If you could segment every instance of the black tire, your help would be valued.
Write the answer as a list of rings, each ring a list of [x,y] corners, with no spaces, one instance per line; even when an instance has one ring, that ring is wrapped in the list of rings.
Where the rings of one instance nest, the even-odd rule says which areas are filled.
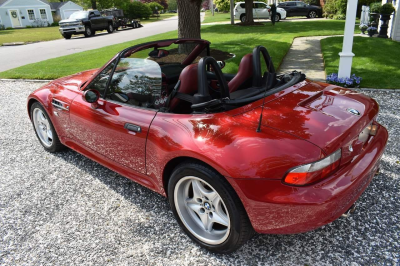
[[[86,37],[90,37],[94,35],[95,35],[95,31],[92,30],[90,26],[85,26],[85,31],[84,36]]]
[[[244,14],[242,14],[240,18],[241,22],[244,23],[246,22],[246,15]]]
[[[308,18],[316,18],[317,16],[317,12],[313,10],[311,10],[308,15]]]
[[[175,168],[168,183],[168,196],[170,205],[175,217],[183,231],[195,242],[201,246],[213,252],[220,253],[230,253],[241,247],[244,243],[254,235],[254,230],[250,222],[242,203],[234,190],[224,177],[214,170],[213,169],[196,162],[187,161],[187,162],[180,165]],[[205,181],[214,188],[224,202],[227,211],[229,215],[230,227],[229,234],[223,243],[215,245],[211,245],[200,240],[196,236],[192,234],[182,221],[176,209],[174,193],[177,184],[182,178],[189,177],[193,176]]]
[[[281,19],[281,15],[280,14],[276,14],[275,17],[275,22],[279,22]]]
[[[114,32],[114,28],[112,24],[110,23],[109,23],[107,28],[107,32],[109,33],[113,33]]]
[[[39,102],[34,102],[36,103],[33,103],[30,109],[31,119],[32,124],[36,135],[39,141],[45,150],[49,152],[54,153],[63,150],[65,147],[60,141],[51,120],[46,111],[43,107]],[[33,118],[34,110],[37,109],[37,108],[41,110],[46,117],[49,123],[52,134],[53,137],[51,146],[46,146],[39,137],[35,127],[34,119]]]
[[[66,39],[71,39],[72,35],[70,34],[63,34],[63,37]]]

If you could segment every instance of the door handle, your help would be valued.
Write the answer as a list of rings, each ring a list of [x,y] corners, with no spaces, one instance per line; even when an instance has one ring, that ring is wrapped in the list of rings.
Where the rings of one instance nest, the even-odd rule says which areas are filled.
[[[138,132],[136,133],[141,133],[141,127],[133,124],[127,123],[126,123],[124,127],[126,129],[129,131]]]

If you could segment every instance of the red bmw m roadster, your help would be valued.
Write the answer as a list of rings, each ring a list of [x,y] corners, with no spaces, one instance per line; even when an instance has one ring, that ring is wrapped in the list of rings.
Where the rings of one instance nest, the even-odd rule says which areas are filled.
[[[215,60],[210,53],[210,43],[204,40],[188,39],[173,39],[140,44],[123,50],[102,67],[55,80],[32,93],[27,102],[28,112],[38,139],[47,152],[56,152],[68,147],[123,175],[167,197],[179,225],[195,242],[214,252],[229,253],[240,247],[256,232],[266,234],[292,234],[313,230],[331,222],[343,215],[347,216],[377,171],[388,139],[388,131],[376,121],[379,107],[376,101],[360,93],[332,85],[308,80],[303,73],[295,72],[277,75],[266,47],[258,46],[242,58],[236,74],[224,74],[221,70],[225,62]]]

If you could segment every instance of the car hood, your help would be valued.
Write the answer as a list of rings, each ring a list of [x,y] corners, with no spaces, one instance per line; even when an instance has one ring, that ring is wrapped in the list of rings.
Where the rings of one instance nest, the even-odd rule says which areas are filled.
[[[360,93],[328,84],[309,82],[304,86],[269,101],[267,97],[264,106],[262,123],[264,131],[271,127],[296,136],[299,138],[306,140],[320,147],[326,154],[330,154],[343,146],[353,144],[358,138],[358,136],[378,114],[379,107],[376,101]],[[243,118],[254,121],[255,123],[259,122],[261,107],[259,107],[242,114]],[[358,111],[359,115],[351,114],[351,109]]]
[[[59,21],[59,24],[69,23],[73,23],[81,21],[81,19],[67,19]]]

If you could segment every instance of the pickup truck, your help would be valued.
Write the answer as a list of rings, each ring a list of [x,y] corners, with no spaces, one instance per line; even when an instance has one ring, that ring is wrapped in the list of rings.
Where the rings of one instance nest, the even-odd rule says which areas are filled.
[[[83,34],[88,37],[95,35],[95,30],[107,30],[108,33],[112,33],[114,30],[113,19],[115,18],[112,16],[102,16],[99,11],[95,10],[89,11],[79,11],[72,13],[68,19],[59,21],[59,26],[60,26],[59,30],[62,36],[66,39],[70,39],[72,35]]]

